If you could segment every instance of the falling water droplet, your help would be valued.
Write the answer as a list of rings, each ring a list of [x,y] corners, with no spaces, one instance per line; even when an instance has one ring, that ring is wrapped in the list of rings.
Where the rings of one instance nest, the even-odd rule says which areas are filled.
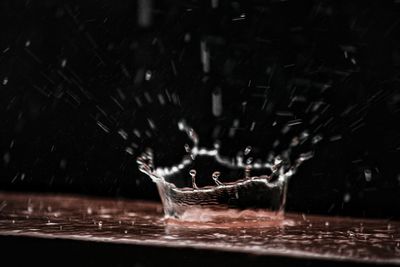
[[[184,36],[184,40],[186,43],[190,42],[191,38],[191,37],[190,33],[186,33]]]
[[[147,70],[145,74],[145,80],[148,81],[150,80],[152,76],[152,72],[149,70]]]
[[[244,151],[244,155],[247,155],[251,152],[252,148],[251,146],[247,146]]]
[[[191,150],[190,146],[187,144],[185,144],[184,147],[186,152],[189,153]]]
[[[64,68],[65,68],[67,63],[67,59],[63,59],[61,62],[61,67]]]
[[[372,173],[370,169],[366,169],[364,171],[365,179],[368,183],[369,182],[372,180]]]
[[[134,153],[132,148],[130,147],[126,147],[125,152],[131,155],[133,155],[133,153]]]
[[[318,135],[317,135],[313,137],[312,140],[312,144],[316,144],[320,142],[322,140],[322,136]]]
[[[217,117],[221,116],[223,110],[222,103],[222,92],[221,88],[217,87],[212,93],[212,112],[215,117]]]
[[[248,165],[252,164],[253,160],[252,156],[251,158],[250,156],[246,161],[247,166]]]
[[[125,130],[121,129],[119,129],[118,132],[118,134],[125,140],[129,139],[128,138],[128,134]]]
[[[346,193],[343,198],[343,201],[347,203],[350,201],[351,197],[352,196],[348,193]]]
[[[63,159],[61,160],[59,165],[60,169],[64,169],[62,170],[66,169],[67,165],[67,160],[65,159]]]
[[[11,154],[8,152],[7,152],[3,155],[3,159],[4,165],[8,165],[10,162],[11,158]]]
[[[203,67],[203,72],[205,73],[209,73],[210,71],[210,55],[209,50],[205,41],[201,41],[200,45],[201,55],[201,60]]]
[[[152,25],[153,19],[153,11],[152,13],[153,4],[151,0],[139,0],[137,6],[137,21],[140,27],[146,28]]]

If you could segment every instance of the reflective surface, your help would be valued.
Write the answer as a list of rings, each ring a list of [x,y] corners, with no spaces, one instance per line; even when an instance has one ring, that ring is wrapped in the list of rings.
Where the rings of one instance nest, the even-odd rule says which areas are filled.
[[[17,235],[69,239],[138,244],[161,246],[203,248],[236,251],[267,255],[279,255],[291,257],[306,257],[368,262],[400,264],[400,222],[343,218],[324,217],[287,214],[284,220],[276,218],[257,220],[257,213],[217,213],[213,211],[193,211],[187,222],[164,220],[162,213],[162,206],[158,203],[67,196],[35,195],[0,193],[0,235]]]

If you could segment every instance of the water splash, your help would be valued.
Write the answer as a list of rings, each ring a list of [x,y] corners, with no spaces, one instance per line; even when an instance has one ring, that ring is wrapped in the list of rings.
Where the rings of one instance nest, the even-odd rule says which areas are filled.
[[[179,130],[185,132],[192,143],[192,147],[186,143],[185,148],[187,153],[179,163],[170,167],[155,167],[152,149],[147,149],[137,160],[140,171],[148,175],[157,185],[164,208],[165,216],[170,217],[181,218],[189,208],[205,207],[220,210],[228,208],[246,209],[251,208],[262,208],[282,214],[285,204],[288,179],[295,174],[298,167],[306,160],[312,157],[311,152],[301,154],[297,159],[291,162],[288,156],[291,152],[291,146],[280,155],[268,161],[264,161],[250,157],[245,160],[244,155],[248,156],[252,149],[249,145],[242,153],[238,153],[237,157],[233,159],[221,155],[219,143],[215,143],[214,148],[210,149],[199,146],[199,138],[195,131],[181,120],[178,124]],[[178,187],[168,179],[183,172],[199,157],[211,158],[224,167],[237,170],[244,170],[244,177],[232,182],[220,182],[221,171],[214,171],[211,177],[216,186],[198,187],[196,183],[196,169],[190,169],[189,173],[192,183],[192,187]],[[252,170],[259,170],[266,174],[255,176],[251,175]]]

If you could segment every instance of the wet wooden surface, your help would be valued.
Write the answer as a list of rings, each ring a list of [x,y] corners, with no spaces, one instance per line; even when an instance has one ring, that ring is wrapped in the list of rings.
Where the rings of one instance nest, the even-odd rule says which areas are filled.
[[[400,222],[392,221],[356,219],[349,218],[306,216],[299,214],[287,214],[284,220],[259,221],[245,217],[233,220],[221,217],[211,222],[182,222],[166,220],[163,217],[161,204],[149,202],[92,198],[77,196],[0,193],[0,236],[4,238],[19,237],[41,239],[87,241],[96,243],[119,244],[152,247],[156,249],[166,247],[174,249],[189,248],[201,251],[207,250],[246,254],[260,256],[282,257],[294,259],[313,259],[337,262],[348,262],[364,264],[400,264]]]

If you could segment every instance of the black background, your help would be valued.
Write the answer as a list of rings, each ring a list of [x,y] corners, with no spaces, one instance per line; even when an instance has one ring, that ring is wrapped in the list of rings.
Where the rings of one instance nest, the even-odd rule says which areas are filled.
[[[6,0],[0,2],[0,156],[0,190],[17,191],[65,192],[128,198],[158,199],[156,188],[150,180],[138,171],[135,158],[147,146],[154,148],[160,164],[176,163],[183,154],[184,136],[177,131],[176,122],[183,118],[195,128],[206,147],[218,138],[228,154],[250,145],[259,148],[260,154],[271,149],[271,144],[277,139],[286,144],[290,138],[282,135],[280,129],[289,121],[300,118],[302,122],[293,132],[306,130],[324,137],[315,148],[315,157],[304,164],[290,182],[287,209],[296,212],[390,218],[400,218],[400,133],[398,129],[400,101],[399,79],[400,55],[400,2],[391,1],[219,1],[218,8],[212,8],[209,1],[152,1],[152,23],[146,28],[138,24],[137,1],[63,1],[59,0],[27,1]],[[211,111],[211,93],[219,87],[223,97],[223,114],[216,118]],[[211,72],[203,73],[200,57],[200,44],[202,40],[208,44],[211,57]],[[228,134],[236,118],[241,124],[232,138]],[[301,96],[302,101],[290,104],[295,96]],[[145,80],[145,71],[151,71],[151,80]],[[321,104],[313,114],[307,108]],[[122,129],[128,134],[127,141],[120,135]],[[153,121],[158,129],[151,129],[148,119]],[[133,150],[132,155],[126,152],[127,146]],[[249,131],[255,121],[255,130]]]

